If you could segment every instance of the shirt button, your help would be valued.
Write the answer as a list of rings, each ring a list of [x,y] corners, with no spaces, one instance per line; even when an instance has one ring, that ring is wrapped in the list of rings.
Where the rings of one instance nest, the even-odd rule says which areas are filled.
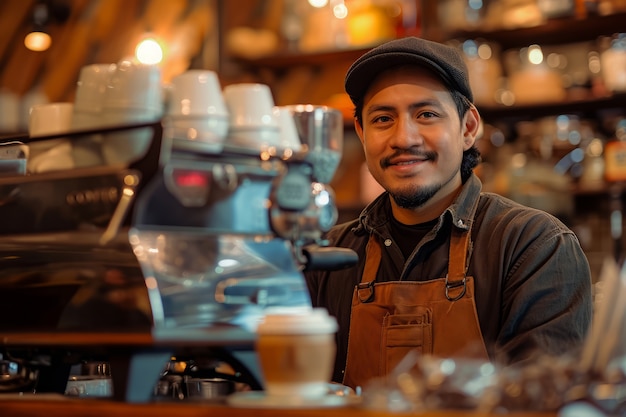
[[[392,245],[392,241],[391,239],[387,239],[384,241],[384,245],[388,247]]]

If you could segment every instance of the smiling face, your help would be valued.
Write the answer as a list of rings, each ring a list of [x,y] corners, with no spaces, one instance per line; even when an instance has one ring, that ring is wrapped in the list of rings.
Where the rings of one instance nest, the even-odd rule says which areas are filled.
[[[461,185],[460,169],[463,152],[471,147],[475,140],[480,118],[473,105],[461,121],[452,95],[440,79],[427,70],[417,67],[401,67],[383,73],[377,77],[363,98],[362,126],[355,121],[355,128],[363,145],[368,167],[373,176],[391,195],[394,212],[398,220],[410,223],[430,220],[438,216],[453,200]]]

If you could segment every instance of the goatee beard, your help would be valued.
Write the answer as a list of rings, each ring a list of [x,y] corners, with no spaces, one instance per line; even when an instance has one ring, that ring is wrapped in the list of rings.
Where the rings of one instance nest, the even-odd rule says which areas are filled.
[[[441,185],[434,185],[429,187],[425,188],[418,189],[413,192],[400,193],[396,193],[390,192],[390,195],[398,206],[405,209],[414,209],[422,206],[429,200],[441,189]]]

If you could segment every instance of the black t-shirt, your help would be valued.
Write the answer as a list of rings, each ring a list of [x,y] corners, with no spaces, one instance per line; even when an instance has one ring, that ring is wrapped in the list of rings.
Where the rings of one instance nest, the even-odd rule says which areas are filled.
[[[391,220],[391,227],[390,231],[393,239],[396,244],[401,250],[406,260],[409,257],[417,245],[422,239],[437,223],[438,219],[436,218],[430,221],[413,225],[406,225],[398,221],[392,215]]]

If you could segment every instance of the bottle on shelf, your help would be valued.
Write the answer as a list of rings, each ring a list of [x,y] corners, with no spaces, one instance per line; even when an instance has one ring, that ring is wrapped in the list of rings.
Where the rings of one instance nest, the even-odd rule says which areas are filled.
[[[610,183],[626,181],[626,118],[622,118],[616,122],[615,135],[613,139],[607,142],[604,149],[605,167],[605,180]]]

